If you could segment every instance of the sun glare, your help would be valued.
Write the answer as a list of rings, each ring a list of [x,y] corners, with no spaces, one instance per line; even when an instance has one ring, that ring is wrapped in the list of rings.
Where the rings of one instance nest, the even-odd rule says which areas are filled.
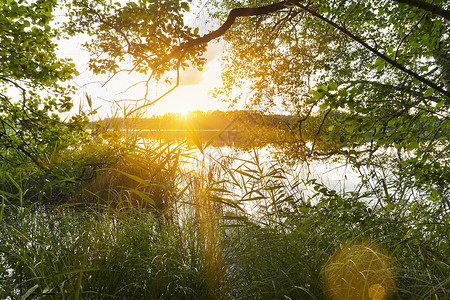
[[[189,114],[191,112],[189,110],[185,109],[186,110],[182,110],[180,113],[181,116],[186,118]]]

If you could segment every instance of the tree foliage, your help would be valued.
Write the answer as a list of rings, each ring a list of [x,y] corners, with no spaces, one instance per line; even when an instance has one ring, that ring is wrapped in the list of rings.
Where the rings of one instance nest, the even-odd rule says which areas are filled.
[[[225,35],[229,48],[224,58],[225,70],[222,78],[225,85],[217,92],[227,96],[249,84],[251,86],[240,95],[247,98],[249,93],[253,103],[281,101],[299,115],[298,130],[300,139],[291,153],[316,158],[341,155],[361,172],[363,181],[385,205],[399,205],[412,195],[437,201],[448,210],[449,188],[449,98],[450,61],[449,42],[449,23],[441,16],[418,7],[411,1],[409,6],[393,1],[311,1],[307,3],[296,1],[287,1],[292,5],[272,14],[239,19]],[[316,125],[316,137],[311,141],[302,138],[302,133],[308,132],[304,122],[314,114],[322,115],[324,120]],[[269,5],[273,1],[245,1],[240,3],[228,2],[228,10],[238,6]],[[441,1],[433,4],[448,12],[448,3]],[[305,150],[299,152],[298,145]],[[220,9],[223,2],[217,2]],[[228,11],[218,10],[226,15]],[[335,112],[337,117],[329,118]]]
[[[65,139],[71,135],[68,127],[62,123],[59,116],[55,113],[68,111],[72,106],[70,94],[73,91],[71,87],[63,86],[62,82],[71,79],[76,72],[69,60],[57,58],[55,39],[58,35],[57,29],[52,27],[53,13],[56,6],[56,0],[25,1],[21,0],[7,0],[0,3],[0,111],[0,156],[13,163],[32,160],[39,167],[44,167],[43,151],[62,144]],[[75,121],[72,125],[77,126]]]

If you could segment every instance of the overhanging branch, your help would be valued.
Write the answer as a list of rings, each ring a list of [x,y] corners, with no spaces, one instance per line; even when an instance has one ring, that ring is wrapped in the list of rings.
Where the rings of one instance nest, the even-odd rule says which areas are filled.
[[[402,71],[421,82],[446,96],[450,98],[450,92],[446,90],[442,87],[427,79],[423,77],[388,57],[369,45],[361,38],[352,33],[343,27],[326,18],[318,13],[301,4],[299,0],[295,1],[290,1],[290,2],[311,15],[325,22],[335,28],[348,37],[355,41],[374,54],[382,59],[387,62],[394,67]]]
[[[416,7],[424,11],[429,12],[433,14],[441,16],[449,22],[450,22],[450,11],[444,9],[436,5],[422,1],[416,0],[392,0],[399,3],[401,3],[406,4],[413,7]]]
[[[187,50],[196,46],[207,43],[225,34],[229,28],[233,25],[237,17],[266,15],[292,6],[286,1],[280,2],[260,7],[248,8],[238,8],[231,10],[225,22],[217,29],[201,37],[184,42],[163,59],[156,62],[152,65],[152,73],[149,79],[153,77],[159,67],[169,62],[174,58],[178,57],[177,65],[179,70],[181,56],[182,58]],[[135,109],[132,111],[134,112],[144,107],[146,107],[155,103],[161,99],[167,94],[174,90],[178,85],[178,77],[177,80],[177,84],[162,96],[153,101]],[[144,100],[147,100],[146,96]]]
[[[450,92],[435,83],[407,68],[393,59],[391,59],[366,43],[362,38],[357,36],[345,28],[335,23],[311,9],[307,5],[303,5],[301,0],[289,0],[271,4],[266,6],[256,7],[238,8],[231,10],[225,22],[217,29],[201,37],[184,42],[163,59],[154,63],[152,67],[153,71],[153,75],[158,68],[181,54],[181,56],[189,49],[199,45],[207,43],[225,34],[231,27],[238,17],[266,15],[287,8],[298,7],[303,11],[321,20],[330,25],[351,39],[355,41],[371,52],[385,61],[389,64],[437,91],[450,98]],[[429,7],[423,8],[413,4],[422,1],[410,0],[392,0],[399,2],[407,2],[411,5],[429,11]],[[434,8],[433,13],[436,11],[443,13],[443,17],[447,19],[447,15],[448,11],[442,9],[441,11]],[[154,102],[158,101],[161,97]]]
[[[290,1],[284,1],[261,7],[243,8],[238,8],[231,10],[228,16],[226,21],[216,30],[209,33],[197,39],[192,40],[188,41],[181,45],[181,48],[188,48],[193,47],[200,44],[206,43],[223,35],[233,25],[235,21],[238,17],[253,16],[266,15],[280,10],[292,6],[287,3]]]
[[[265,15],[289,7],[295,6],[315,17],[327,23],[338,30],[345,35],[358,43],[371,52],[391,65],[439,92],[450,98],[450,92],[433,82],[407,68],[401,64],[388,57],[369,45],[361,38],[352,33],[343,27],[326,18],[318,13],[312,10],[307,6],[303,5],[300,0],[292,0],[290,1],[284,1],[265,6],[253,8],[239,8],[231,10],[224,24],[214,31],[197,39],[191,40],[186,42],[180,46],[180,50],[184,50],[210,41],[223,35],[234,23],[237,17]],[[410,0],[397,0],[400,2],[420,2],[422,1]]]

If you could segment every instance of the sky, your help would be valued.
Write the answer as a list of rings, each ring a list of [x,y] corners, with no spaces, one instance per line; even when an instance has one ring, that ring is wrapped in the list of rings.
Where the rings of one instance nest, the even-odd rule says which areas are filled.
[[[145,94],[145,88],[142,84],[132,88],[130,86],[145,79],[147,77],[134,74],[121,73],[105,84],[107,76],[94,75],[88,68],[88,63],[90,55],[81,45],[87,40],[81,36],[59,41],[59,56],[71,58],[75,64],[77,69],[81,73],[70,83],[77,87],[77,92],[73,98],[74,106],[70,114],[78,113],[81,104],[82,109],[89,109],[85,94],[91,97],[94,109],[98,111],[96,118],[103,118],[112,115],[116,109],[122,110],[123,105],[134,103],[123,101],[127,99],[142,99]],[[145,113],[147,116],[164,114],[169,112],[178,113],[184,113],[195,110],[228,110],[228,104],[212,97],[211,93],[214,87],[220,84],[221,65],[219,59],[225,47],[225,43],[213,41],[208,44],[208,49],[204,55],[208,60],[202,71],[191,68],[180,71],[180,86],[168,95],[147,109]],[[156,99],[170,89],[169,84],[150,84],[148,99]],[[196,27],[200,27],[200,32],[204,34],[212,29],[204,27],[205,21],[198,17],[198,14],[192,14],[187,17],[186,23]]]
[[[135,74],[121,73],[105,84],[107,76],[94,75],[88,68],[89,53],[82,48],[82,38],[59,41],[59,54],[63,57],[72,58],[80,74],[72,82],[77,88],[77,92],[74,97],[74,105],[73,112],[78,112],[80,104],[87,110],[88,106],[85,96],[86,92],[92,99],[94,108],[98,108],[98,117],[104,117],[110,115],[116,109],[127,103],[134,103],[122,101],[126,99],[142,99],[145,94],[145,88],[142,84],[131,89],[130,86],[145,79],[145,77]],[[168,95],[147,109],[147,116],[158,115],[171,112],[180,113],[196,110],[227,110],[228,104],[212,97],[211,92],[215,86],[220,84],[221,65],[219,59],[225,45],[221,43],[211,42],[205,55],[208,61],[201,72],[193,68],[188,68],[180,72],[180,86]],[[166,84],[155,84],[150,84],[149,99],[156,99],[172,87]]]

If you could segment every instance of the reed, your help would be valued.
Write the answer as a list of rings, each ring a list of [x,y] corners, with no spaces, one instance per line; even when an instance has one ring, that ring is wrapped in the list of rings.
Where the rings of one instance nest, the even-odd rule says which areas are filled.
[[[421,205],[412,212],[375,209],[354,194],[333,192],[317,182],[302,180],[296,169],[290,169],[277,160],[262,160],[256,149],[244,159],[229,155],[217,158],[208,157],[204,142],[197,137],[201,155],[185,145],[157,144],[141,144],[116,152],[105,147],[101,161],[94,164],[93,157],[84,156],[84,164],[77,165],[81,152],[57,166],[59,171],[69,176],[56,178],[49,185],[49,175],[34,173],[2,171],[0,223],[0,298],[11,299],[251,299],[331,299],[324,278],[328,270],[335,276],[354,257],[361,258],[362,273],[370,270],[364,255],[336,254],[348,244],[354,245],[361,241],[369,241],[392,262],[392,299],[446,299],[450,298],[448,217],[436,214],[432,206]],[[374,299],[376,293],[368,287],[361,299]],[[344,257],[342,261],[330,265],[333,257]],[[92,180],[79,180],[81,174]],[[61,193],[69,186],[73,191]]]

